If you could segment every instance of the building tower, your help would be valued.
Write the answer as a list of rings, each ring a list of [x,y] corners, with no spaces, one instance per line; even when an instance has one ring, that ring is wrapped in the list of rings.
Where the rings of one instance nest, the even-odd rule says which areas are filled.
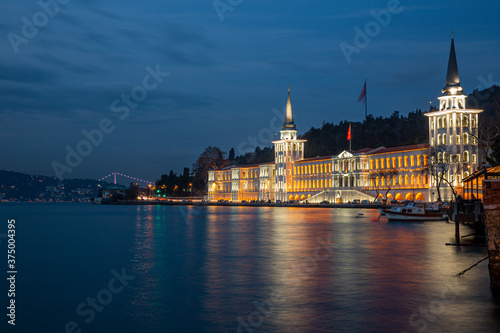
[[[431,161],[431,165],[438,163],[444,166],[443,172],[454,188],[460,193],[462,185],[461,181],[475,171],[478,167],[479,156],[477,134],[478,136],[478,115],[482,110],[466,109],[466,97],[460,83],[454,43],[453,32],[450,51],[445,85],[442,91],[442,95],[438,97],[439,101],[439,110],[424,114],[429,118],[429,138]],[[445,200],[452,199],[449,187],[442,194]],[[436,178],[431,176],[431,187],[436,187]],[[442,185],[446,187],[446,180]]]
[[[288,96],[284,123],[280,132],[280,140],[276,141],[272,141],[275,147],[275,177],[276,181],[275,192],[275,200],[288,201],[287,193],[293,191],[292,187],[293,181],[293,162],[300,160],[304,158],[304,143],[308,140],[303,140],[297,139],[297,134],[296,125],[294,124],[291,101],[290,94],[290,86],[288,92]]]

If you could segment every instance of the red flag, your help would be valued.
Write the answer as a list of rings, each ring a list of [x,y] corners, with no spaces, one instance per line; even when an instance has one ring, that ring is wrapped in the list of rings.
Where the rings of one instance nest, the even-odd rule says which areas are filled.
[[[358,98],[358,102],[359,102],[365,99],[366,95],[366,80],[363,87],[363,88]]]
[[[348,141],[351,140],[351,125],[349,125],[349,127],[347,135],[347,139]]]

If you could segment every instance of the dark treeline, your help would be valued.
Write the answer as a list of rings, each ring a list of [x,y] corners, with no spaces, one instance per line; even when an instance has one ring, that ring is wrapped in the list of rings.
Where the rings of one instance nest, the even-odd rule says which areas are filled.
[[[349,142],[347,139],[349,125],[351,123],[352,151],[367,147],[374,148],[382,146],[390,147],[397,146],[423,143],[428,141],[428,121],[421,110],[416,110],[405,116],[400,115],[398,111],[394,111],[390,117],[374,117],[370,115],[362,122],[354,122],[342,121],[338,124],[324,122],[321,128],[312,128],[300,137],[308,140],[305,152],[305,157],[321,156],[338,154],[344,150],[349,150]]]
[[[169,174],[163,174],[160,179],[155,184],[158,194],[162,195],[182,197],[183,196],[192,196],[192,187],[193,177],[190,175],[189,168],[184,168],[183,175],[178,175],[171,170],[170,170]]]

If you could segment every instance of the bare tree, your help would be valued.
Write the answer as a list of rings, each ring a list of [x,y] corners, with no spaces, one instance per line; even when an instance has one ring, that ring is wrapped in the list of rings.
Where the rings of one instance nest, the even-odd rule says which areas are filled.
[[[482,162],[485,163],[489,155],[491,148],[494,143],[496,138],[500,136],[500,107],[497,101],[495,101],[496,111],[492,117],[486,114],[480,114],[480,120],[477,131],[470,131],[467,126],[466,129],[470,136],[477,140],[482,154]]]
[[[436,188],[438,196],[438,201],[442,201],[441,191],[441,187],[443,184],[447,184],[456,200],[457,194],[454,183],[453,183],[457,176],[463,169],[463,163],[458,162],[457,156],[449,152],[449,147],[442,145],[429,148],[430,164],[424,171],[428,172],[432,180],[434,180],[434,184]]]
[[[392,188],[391,181],[391,179],[399,173],[400,172],[396,169],[389,169],[391,170],[386,170],[372,173],[370,174],[370,178],[372,181],[374,185],[373,187],[376,193],[376,198],[378,198],[382,188],[386,188],[385,195],[384,193],[384,198],[387,198],[387,194],[389,193]],[[382,179],[386,179],[385,183],[386,185],[382,186],[381,183],[382,183]]]

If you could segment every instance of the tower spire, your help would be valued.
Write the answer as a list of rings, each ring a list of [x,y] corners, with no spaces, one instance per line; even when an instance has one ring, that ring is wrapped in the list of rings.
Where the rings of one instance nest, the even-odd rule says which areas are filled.
[[[451,43],[447,73],[445,86],[442,90],[443,94],[456,94],[456,92],[460,92],[464,89],[460,86],[460,82],[456,57],[454,42],[454,38],[453,29],[452,30],[452,36]]]
[[[295,129],[296,126],[295,125],[293,119],[292,107],[291,103],[290,92],[290,87],[289,85],[288,92],[288,96],[286,109],[285,120],[283,125],[283,129]]]

